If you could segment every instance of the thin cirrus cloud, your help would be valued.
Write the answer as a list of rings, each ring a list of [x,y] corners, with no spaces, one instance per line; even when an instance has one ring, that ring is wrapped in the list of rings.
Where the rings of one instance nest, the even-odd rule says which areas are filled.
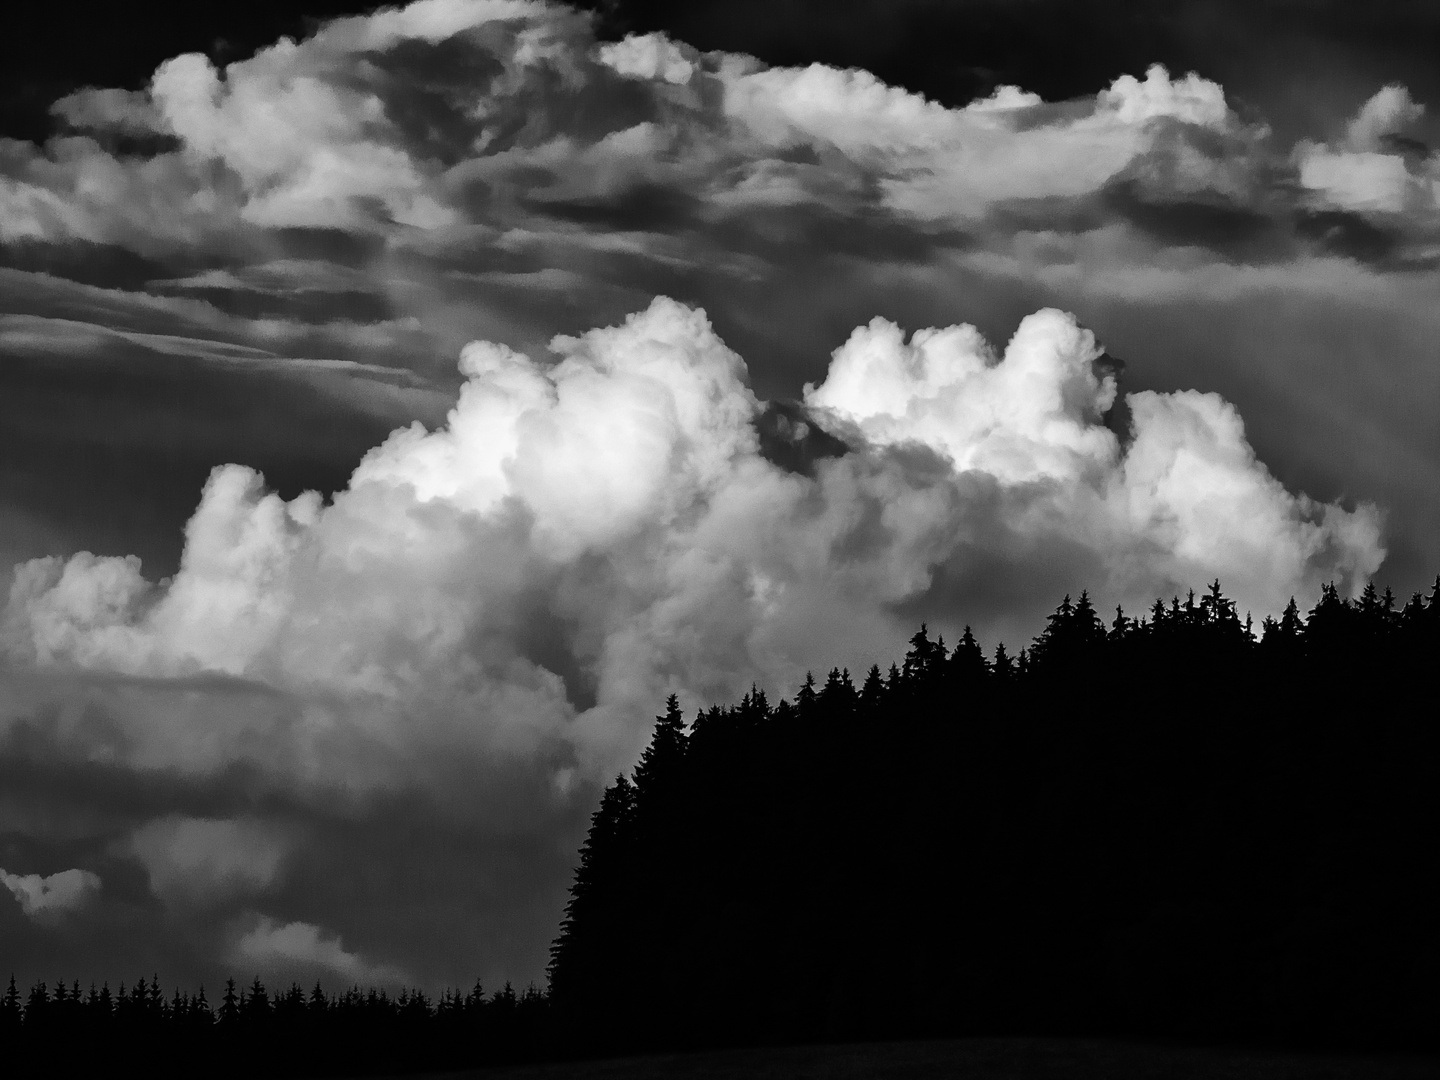
[[[167,60],[142,91],[80,90],[54,107],[68,130],[43,145],[0,145],[0,227],[10,311],[0,318],[0,348],[21,372],[37,440],[47,404],[69,440],[83,429],[63,407],[75,364],[129,389],[161,372],[198,390],[180,409],[150,391],[144,425],[94,407],[83,430],[124,454],[174,446],[206,474],[165,536],[118,548],[82,541],[18,562],[0,619],[0,737],[58,776],[102,769],[107,792],[174,777],[173,805],[146,803],[91,845],[135,876],[130,903],[151,933],[178,922],[204,965],[308,966],[348,980],[538,977],[581,826],[597,786],[634,760],[667,693],[693,707],[761,685],[785,693],[812,670],[884,660],[920,619],[1021,645],[1062,593],[1084,587],[1131,610],[1216,577],[1257,619],[1332,579],[1355,590],[1433,526],[1388,498],[1437,482],[1422,428],[1398,416],[1370,452],[1343,463],[1317,434],[1386,405],[1348,355],[1310,350],[1316,327],[1267,339],[1261,320],[1281,296],[1302,322],[1347,303],[1425,340],[1401,299],[1424,283],[1434,156],[1399,137],[1419,114],[1405,91],[1385,88],[1329,141],[1285,147],[1210,80],[1153,67],[1060,103],[1012,86],[951,109],[852,69],[775,67],[651,34],[600,44],[586,15],[522,0],[423,0],[408,7],[335,22],[221,68],[197,54]],[[350,417],[333,459],[275,476],[255,462],[301,460],[318,415]],[[1379,362],[1425,384],[1412,348]],[[18,484],[13,511],[43,518],[48,509]],[[465,956],[436,944],[480,925]],[[170,560],[134,556],[142,542],[173,545]],[[407,847],[435,856],[429,871],[407,862]]]

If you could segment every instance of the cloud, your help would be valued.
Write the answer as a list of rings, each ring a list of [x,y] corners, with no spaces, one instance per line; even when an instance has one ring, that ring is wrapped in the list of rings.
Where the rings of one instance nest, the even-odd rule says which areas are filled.
[[[814,65],[801,69],[750,67],[732,61],[721,65],[716,75],[725,88],[725,111],[774,154],[799,144],[835,147],[854,165],[878,175],[883,202],[893,211],[927,220],[981,219],[991,207],[1019,199],[1074,198],[1094,193],[1176,127],[1202,128],[1222,132],[1242,130],[1218,85],[1192,74],[1174,80],[1161,65],[1152,66],[1143,81],[1124,75],[1091,99],[1053,107],[1017,87],[1001,86],[991,95],[956,110],[881,82],[868,72]]]
[[[807,215],[839,215],[852,246],[879,254],[897,231],[928,252],[952,229],[1008,248],[1017,216],[1039,230],[1115,216],[1097,197],[1121,183],[1137,190],[1145,207],[1222,207],[1197,228],[1270,228],[1280,239],[1259,248],[1228,247],[1266,258],[1318,242],[1290,219],[1315,204],[1392,213],[1434,202],[1435,169],[1397,154],[1396,137],[1423,112],[1402,86],[1389,85],[1363,106],[1336,144],[1278,145],[1263,121],[1237,116],[1218,82],[1152,63],[1142,75],[1123,73],[1090,95],[1055,103],[1008,84],[963,106],[947,106],[858,70],[828,66],[776,67],[733,53],[703,53],[656,32],[600,44],[590,16],[552,4],[519,0],[423,0],[408,7],[329,22],[301,41],[285,39],[220,69],[199,53],[168,59],[143,91],[81,90],[54,107],[77,130],[37,148],[11,143],[0,155],[0,236],[36,244],[81,240],[175,258],[198,247],[237,264],[268,260],[302,233],[365,238],[390,302],[438,328],[439,317],[469,321],[470,334],[442,335],[449,355],[485,320],[516,319],[488,311],[483,288],[476,314],[459,314],[460,281],[430,272],[435,259],[474,270],[478,287],[520,252],[534,290],[562,266],[571,302],[591,307],[577,329],[617,315],[616,282],[632,285],[625,307],[659,290],[638,265],[674,259],[713,281],[758,272],[735,246],[752,248],[766,274],[783,255],[763,248],[765,234],[795,230]],[[105,143],[108,135],[146,132],[170,141],[145,154],[121,153]],[[1145,263],[1162,253],[1132,243],[1122,263]],[[556,328],[532,318],[525,327],[535,345]],[[209,297],[243,296],[231,275]]]
[[[1045,479],[1075,482],[1091,464],[1106,465],[1119,457],[1119,443],[1099,421],[1114,403],[1117,390],[1114,376],[1096,369],[1101,352],[1092,336],[1064,313],[1049,309],[1024,320],[1001,360],[971,325],[917,331],[907,344],[899,327],[881,318],[854,332],[833,357],[827,378],[819,387],[806,387],[805,403],[856,424],[867,441],[880,445],[917,440],[942,452],[959,471],[980,470],[1009,485]]]
[[[268,977],[302,971],[312,975],[318,973],[356,985],[377,985],[405,983],[409,980],[403,970],[390,965],[373,963],[357,953],[345,949],[340,938],[311,923],[294,921],[282,924],[261,915],[252,927],[239,936],[231,949],[231,961],[238,965],[253,965]]]
[[[1128,395],[1129,428],[1126,445],[1101,422],[1117,400],[1115,377],[1100,365],[1102,353],[1094,338],[1064,313],[1049,309],[1024,319],[1001,358],[969,326],[917,332],[907,344],[896,326],[877,319],[836,351],[827,381],[806,391],[806,403],[853,424],[870,444],[922,443],[942,455],[960,472],[979,471],[1008,486],[1056,484],[1052,505],[1067,518],[1070,535],[1086,535],[1107,566],[1108,587],[1136,597],[1138,581],[1126,579],[1135,570],[1156,592],[1193,574],[1218,576],[1257,612],[1272,611],[1290,585],[1306,578],[1311,568],[1344,550],[1345,576],[1356,583],[1373,573],[1382,558],[1379,518],[1370,507],[1349,513],[1288,494],[1256,459],[1235,409],[1214,394],[1144,392]]]
[[[1394,83],[1381,89],[1365,102],[1349,124],[1338,146],[1303,141],[1296,148],[1300,183],[1319,200],[1333,207],[1361,212],[1410,217],[1414,227],[1434,229],[1440,209],[1440,155],[1425,152],[1423,146],[1406,145],[1399,136],[1424,115],[1424,106],[1412,100],[1406,87]]]
[[[1407,88],[1398,84],[1391,84],[1383,88],[1366,101],[1346,128],[1345,141],[1348,149],[1360,152],[1381,150],[1387,137],[1397,135],[1421,119],[1425,111],[1424,106],[1412,99]]]
[[[149,822],[129,835],[127,847],[146,869],[153,894],[172,904],[208,904],[260,893],[276,883],[295,842],[289,831],[253,818],[213,819],[170,816]]]
[[[688,83],[697,70],[692,51],[670,40],[664,35],[657,33],[626,36],[621,42],[602,44],[597,54],[599,61],[624,76],[647,80],[657,80],[679,85]]]
[[[876,199],[890,212],[929,221],[980,218],[997,202],[1091,194],[1173,128],[1244,131],[1217,83],[1152,65],[1142,79],[1124,74],[1091,98],[1053,106],[1019,87],[1003,86],[962,108],[947,107],[855,69],[769,67],[748,56],[699,52],[656,32],[597,44],[589,17],[546,3],[423,0],[404,9],[331,22],[303,42],[284,40],[220,70],[199,53],[176,57],[159,66],[145,92],[82,90],[56,105],[57,113],[91,134],[52,140],[43,154],[21,155],[0,174],[0,221],[13,237],[106,239],[154,250],[168,244],[248,245],[254,234],[304,226],[385,235],[407,244],[463,235],[465,225],[534,228],[545,208],[608,200],[646,186],[703,198],[724,218],[779,200],[856,208]],[[178,141],[173,149],[142,158],[117,156],[95,140],[107,130],[145,129]],[[697,200],[689,222],[707,223]]]
[[[1123,442],[1103,423],[1119,392],[1094,337],[1058,310],[1027,317],[998,357],[972,326],[903,333],[882,319],[858,330],[835,354],[826,380],[806,391],[806,405],[852,449],[817,463],[812,477],[786,472],[761,455],[743,360],[722,343],[702,312],[662,298],[620,325],[555,339],[548,367],[495,343],[473,342],[459,360],[467,381],[444,427],[400,429],[367,456],[331,503],[310,492],[285,502],[239,465],[216,469],[188,526],[179,572],[167,582],[148,582],[134,557],[41,558],[18,568],[3,619],[3,641],[13,662],[165,679],[214,672],[272,688],[292,704],[210,737],[204,768],[230,756],[282,770],[307,783],[409,785],[436,755],[550,757],[559,779],[576,766],[595,779],[637,752],[651,704],[676,689],[692,703],[735,694],[754,680],[784,688],[809,666],[882,655],[904,631],[896,606],[922,602],[941,564],[963,573],[964,559],[1006,560],[1062,543],[1087,551],[1091,588],[1131,604],[1218,575],[1258,617],[1335,576],[1357,589],[1384,557],[1376,511],[1325,506],[1286,492],[1254,457],[1235,410],[1212,394],[1131,394],[1132,429]],[[1054,598],[1017,591],[1011,608],[1035,618]],[[142,732],[136,744],[165,755],[166,743]],[[171,764],[185,768],[185,743],[175,742]],[[805,625],[835,628],[796,639]]]
[[[1222,88],[1192,72],[1181,79],[1171,79],[1163,65],[1151,65],[1142,81],[1130,75],[1123,75],[1097,97],[1099,109],[1112,111],[1119,120],[1126,123],[1143,123],[1159,119],[1171,119],[1192,125],[1218,127],[1226,125],[1231,119]]]
[[[155,135],[163,132],[163,121],[154,106],[152,98],[145,92],[112,88],[88,88],[58,100],[51,107],[51,112],[75,129],[129,135]]]
[[[41,922],[53,921],[81,911],[101,890],[101,879],[92,872],[78,868],[61,871],[44,877],[38,874],[18,875],[0,869],[0,883],[10,890],[26,916]]]

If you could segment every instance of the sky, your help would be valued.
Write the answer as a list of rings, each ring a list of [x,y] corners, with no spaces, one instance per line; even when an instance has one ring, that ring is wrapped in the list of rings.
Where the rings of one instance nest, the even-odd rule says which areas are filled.
[[[1405,597],[1440,570],[1439,155],[1435,151],[1440,14],[1423,2],[749,2],[552,4],[529,0],[421,0],[406,7],[104,5],[88,20],[53,5],[28,5],[0,55],[0,876],[0,968],[33,978],[315,981],[443,986],[540,982],[581,837],[604,783],[632,765],[669,693],[689,711],[760,687],[790,695],[810,670],[889,664],[922,619],[951,641],[969,624],[987,647],[1024,645],[1067,591],[1132,611],[1215,579],[1258,621],[1331,581],[1350,594],[1372,581]]]

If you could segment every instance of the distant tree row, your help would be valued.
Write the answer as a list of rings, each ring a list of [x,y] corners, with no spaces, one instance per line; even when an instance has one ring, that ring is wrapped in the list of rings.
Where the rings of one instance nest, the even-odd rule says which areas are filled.
[[[1440,1043],[1440,718],[1434,673],[1440,650],[1440,578],[1432,592],[1403,604],[1371,587],[1350,601],[1329,585],[1305,616],[1295,602],[1256,629],[1214,582],[1203,595],[1156,603],[1139,619],[1117,610],[1107,626],[1085,593],[1063,600],[1028,649],[987,653],[967,627],[953,648],[921,626],[902,662],[855,679],[838,669],[773,705],[761,689],[685,721],[672,697],[637,768],[606,789],[582,851],[550,967],[551,1002],[563,1027],[612,1048],[802,1038],[1000,1033],[1126,1035],[1390,1045]]]
[[[167,995],[155,977],[112,992],[107,984],[82,990],[79,982],[36,983],[23,994],[12,977],[0,1000],[0,1049],[11,1066],[28,1063],[75,1067],[113,1061],[125,1054],[144,1053],[152,1072],[218,1075],[312,1075],[377,1073],[458,1067],[533,1058],[543,1054],[553,1038],[546,995],[535,986],[518,995],[509,984],[487,996],[478,982],[468,991],[447,991],[434,1000],[416,989],[390,996],[385,990],[352,988],[328,995],[318,983],[308,993],[297,984],[272,995],[258,978],[243,990],[230,978],[213,1006],[202,987],[192,994],[176,989]]]

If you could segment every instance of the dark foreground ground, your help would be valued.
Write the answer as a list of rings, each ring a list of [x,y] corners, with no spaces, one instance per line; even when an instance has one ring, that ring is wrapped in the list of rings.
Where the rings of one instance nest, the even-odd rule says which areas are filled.
[[[1435,1080],[1440,1077],[1440,1057],[1327,1056],[1207,1049],[1202,1050],[1093,1041],[1025,1039],[976,1039],[914,1043],[883,1043],[734,1050],[572,1063],[494,1068],[456,1073],[431,1074],[422,1080],[653,1080],[676,1077],[694,1080],[949,1080],[1248,1080]]]

